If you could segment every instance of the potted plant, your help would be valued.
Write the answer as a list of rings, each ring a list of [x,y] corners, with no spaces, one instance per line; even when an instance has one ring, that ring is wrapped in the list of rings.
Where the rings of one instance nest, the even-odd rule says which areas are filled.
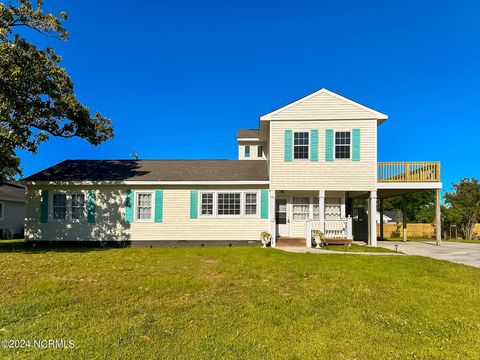
[[[316,248],[320,248],[322,245],[324,241],[325,237],[324,233],[318,230],[315,230],[313,233],[315,242],[316,244]]]
[[[263,247],[267,247],[267,246],[271,241],[272,237],[270,233],[266,231],[262,231],[260,235],[263,246]]]

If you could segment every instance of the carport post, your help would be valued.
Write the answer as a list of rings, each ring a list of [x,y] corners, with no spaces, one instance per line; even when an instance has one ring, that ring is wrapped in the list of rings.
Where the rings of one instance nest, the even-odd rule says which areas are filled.
[[[402,198],[402,219],[403,237],[403,241],[407,242],[407,232],[406,213],[406,204],[407,200],[405,195],[403,195]]]
[[[381,198],[379,200],[380,222],[380,240],[384,240],[384,200],[385,199]]]
[[[439,246],[441,245],[441,214],[440,195],[440,189],[437,189],[436,192],[436,245]]]

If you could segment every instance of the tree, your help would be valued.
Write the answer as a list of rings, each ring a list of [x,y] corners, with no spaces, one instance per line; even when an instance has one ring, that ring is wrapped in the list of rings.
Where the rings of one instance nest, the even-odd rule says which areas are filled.
[[[435,216],[435,191],[424,191],[406,195],[406,217],[407,221],[428,223],[432,222]],[[384,203],[384,210],[403,210],[403,197],[395,197],[390,199],[386,199]]]
[[[19,159],[16,154],[16,150],[20,149],[35,153],[41,143],[47,141],[51,135],[65,138],[78,137],[85,139],[94,146],[114,136],[111,121],[97,112],[92,115],[89,109],[80,103],[75,96],[72,82],[65,69],[60,66],[61,59],[52,48],[40,49],[15,33],[16,29],[27,28],[48,36],[63,40],[68,40],[68,34],[61,24],[68,17],[64,11],[59,16],[43,13],[43,0],[38,0],[34,6],[30,0],[20,0],[8,5],[0,4],[0,182],[21,173]]]
[[[465,239],[472,239],[474,232],[474,226],[476,222],[480,220],[480,185],[477,179],[473,178],[464,178],[457,184],[453,184],[453,192],[447,192],[445,195],[445,200],[449,207],[449,213],[450,219],[458,225]]]

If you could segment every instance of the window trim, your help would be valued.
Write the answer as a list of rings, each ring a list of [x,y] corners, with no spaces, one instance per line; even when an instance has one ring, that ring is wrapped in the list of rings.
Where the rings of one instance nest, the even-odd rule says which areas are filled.
[[[243,216],[248,217],[258,217],[259,211],[259,192],[257,191],[246,191],[242,194],[243,198]],[[255,204],[256,206],[255,210],[255,214],[248,214],[246,213],[247,205],[247,200],[246,202],[247,195],[250,195],[253,194],[256,196],[256,200]],[[242,205],[241,208],[242,210]]]
[[[310,130],[305,129],[302,129],[298,130],[293,130],[292,133],[292,161],[305,161],[310,160],[311,156],[311,137]],[[295,134],[297,133],[308,133],[308,157],[306,158],[295,158]],[[296,145],[299,146],[306,146],[304,145]]]
[[[155,191],[153,190],[134,190],[134,201],[133,222],[142,223],[147,223],[154,222],[155,220]],[[137,205],[138,201],[137,200],[138,194],[150,194],[151,196],[151,208],[152,210],[150,219],[137,219]]]
[[[231,218],[260,218],[260,190],[255,189],[253,190],[239,190],[227,189],[225,190],[199,190],[199,199],[197,209],[199,218]],[[218,193],[240,193],[240,214],[230,215],[226,214],[218,215]],[[214,201],[213,205],[214,207],[213,215],[202,215],[201,208],[202,203],[201,200],[201,195],[207,193],[212,193]],[[245,214],[245,205],[246,193],[253,193],[257,194],[257,209],[255,215],[251,214]]]
[[[1,209],[0,217],[0,221],[6,220],[5,219],[5,203],[4,201],[0,201]]]
[[[51,216],[51,220],[55,221],[62,222],[70,221],[71,219],[69,208],[69,194],[65,191],[56,191],[52,193],[51,198],[51,213],[50,211]],[[65,197],[65,218],[60,219],[56,219],[54,216],[54,208],[56,207],[54,204],[54,199],[55,195],[64,195]]]
[[[79,222],[84,220],[85,219],[87,215],[86,210],[86,206],[87,198],[85,193],[81,191],[77,191],[79,192],[72,192],[68,197],[68,193],[67,196],[67,207],[68,207],[68,203],[70,203],[70,220]],[[73,207],[74,209],[73,202],[73,195],[83,195],[83,202],[82,217],[77,219],[78,218],[73,218]],[[68,213],[68,209],[67,210],[67,215]],[[80,206],[75,206],[78,207]]]
[[[251,146],[249,145],[244,145],[244,154],[245,158],[250,158],[251,156]],[[248,153],[247,151],[248,148]]]
[[[344,161],[347,160],[352,160],[352,130],[334,130],[334,137],[333,141],[334,145],[333,154],[334,160]],[[336,139],[336,134],[339,133],[343,133],[349,133],[350,135],[350,140],[349,149],[350,149],[348,158],[337,158],[336,155],[336,146],[337,148]],[[337,146],[346,146],[341,144]]]
[[[199,199],[200,199],[199,203],[198,216],[201,217],[211,218],[216,216],[216,199],[215,192],[213,191],[199,191]],[[202,214],[202,198],[204,194],[212,194],[213,201],[212,202],[213,209],[212,210],[212,214]]]

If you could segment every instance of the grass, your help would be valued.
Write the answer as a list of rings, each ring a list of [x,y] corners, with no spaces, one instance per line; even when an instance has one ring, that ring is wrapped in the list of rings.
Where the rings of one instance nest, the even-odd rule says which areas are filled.
[[[365,246],[356,244],[351,244],[350,246],[338,245],[328,245],[321,248],[321,249],[326,250],[334,251],[349,252],[366,252],[387,253],[394,252],[394,251],[386,248],[380,247]]]
[[[0,244],[0,339],[74,339],[75,349],[0,349],[0,359],[155,359],[184,358],[207,359],[327,359],[332,358],[361,359],[476,358],[480,352],[480,269],[420,257],[323,255],[289,253],[272,249],[250,248],[120,249],[44,249],[32,251],[21,244]]]

